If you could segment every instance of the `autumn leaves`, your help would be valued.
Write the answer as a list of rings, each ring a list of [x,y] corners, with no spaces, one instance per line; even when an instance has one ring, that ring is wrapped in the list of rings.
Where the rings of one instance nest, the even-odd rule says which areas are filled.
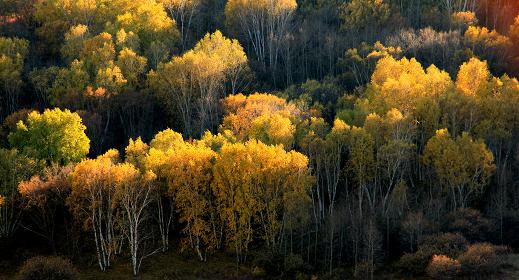
[[[185,250],[190,249],[203,261],[209,253],[222,248],[235,250],[238,262],[244,260],[250,243],[255,239],[262,239],[269,246],[276,247],[285,232],[302,225],[307,219],[312,181],[306,156],[296,152],[287,152],[280,146],[270,146],[254,140],[240,144],[224,139],[215,151],[208,145],[221,136],[206,135],[200,140],[186,143],[180,134],[168,129],[156,135],[149,146],[138,139],[130,143],[126,150],[126,162],[119,162],[119,154],[113,150],[96,159],[87,159],[77,165],[71,175],[72,189],[68,202],[75,217],[84,224],[86,230],[91,230],[95,238],[99,263],[102,270],[110,266],[111,259],[119,253],[122,240],[126,236],[129,247],[135,274],[139,271],[140,263],[150,252],[146,242],[159,214],[159,200],[163,196],[168,198],[178,214],[182,235],[181,247]]]

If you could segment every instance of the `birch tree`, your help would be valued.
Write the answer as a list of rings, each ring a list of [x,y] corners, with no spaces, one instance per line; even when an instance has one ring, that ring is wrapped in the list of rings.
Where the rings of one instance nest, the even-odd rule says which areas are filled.
[[[120,241],[120,235],[116,230],[115,208],[116,206],[115,201],[116,181],[113,174],[118,158],[118,152],[112,150],[96,159],[90,159],[84,160],[77,165],[71,175],[72,190],[67,202],[68,206],[75,217],[78,223],[82,224],[85,230],[90,229],[94,236],[98,264],[101,270],[104,271],[111,266],[114,257]]]
[[[272,70],[272,77],[274,81],[283,44],[286,44],[285,37],[290,29],[290,23],[293,15],[298,3],[294,0],[231,0],[226,3],[225,12],[226,22],[231,27],[239,34],[246,39],[249,45],[254,51],[254,58],[260,64],[262,71]]]
[[[114,197],[116,203],[122,207],[122,216],[121,223],[128,242],[134,276],[138,276],[143,259],[152,255],[161,249],[150,249],[146,247],[153,237],[148,227],[151,219],[151,205],[154,199],[154,181],[156,176],[151,172],[147,172],[143,174],[131,164],[127,163],[116,165],[112,172],[116,185]]]

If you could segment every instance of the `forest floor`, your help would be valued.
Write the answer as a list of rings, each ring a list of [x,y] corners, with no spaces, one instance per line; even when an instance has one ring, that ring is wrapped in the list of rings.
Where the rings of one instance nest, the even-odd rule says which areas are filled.
[[[94,264],[89,265],[79,266],[80,280],[96,280],[100,279],[115,280],[125,280],[129,279],[142,280],[221,280],[231,280],[268,279],[270,277],[254,277],[250,268],[242,266],[237,267],[232,257],[224,254],[213,256],[205,262],[201,262],[191,256],[180,255],[173,250],[168,253],[162,254],[158,254],[144,261],[141,270],[140,276],[136,277],[132,277],[132,268],[129,260],[121,258],[117,260],[109,270],[104,272],[100,271]],[[519,254],[513,254],[507,257],[505,269],[497,275],[486,279],[496,279],[510,280],[519,279]],[[402,277],[389,272],[379,275],[378,279],[398,279],[413,280],[417,278]],[[12,279],[14,271],[3,275],[2,271],[0,271],[0,280],[8,279]],[[425,277],[421,279],[429,279]]]
[[[512,254],[507,257],[506,263],[507,265],[503,273],[503,277],[498,279],[510,280],[515,279],[519,279],[519,254]]]
[[[252,279],[251,273],[247,268],[241,267],[237,268],[233,258],[224,255],[220,256],[213,256],[205,262],[200,262],[194,257],[183,256],[173,251],[168,253],[155,255],[144,261],[141,268],[141,272],[139,277],[132,277],[132,268],[129,260],[119,259],[110,270],[103,272],[98,269],[91,266],[80,268],[80,280],[96,280],[100,279],[121,280],[131,279],[146,280],[158,279],[161,280],[187,280],[224,279],[228,280],[233,279]]]

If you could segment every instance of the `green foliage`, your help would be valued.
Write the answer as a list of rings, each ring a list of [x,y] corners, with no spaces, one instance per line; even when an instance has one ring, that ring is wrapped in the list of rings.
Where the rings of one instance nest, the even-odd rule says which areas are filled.
[[[18,124],[16,129],[9,136],[9,141],[11,145],[37,158],[50,162],[65,164],[69,162],[78,162],[88,154],[90,147],[90,141],[85,133],[86,127],[82,124],[82,120],[77,113],[73,113],[68,110],[52,109],[54,110],[47,110],[42,114],[35,112],[30,113],[25,123],[21,121]]]
[[[343,27],[345,29],[361,29],[367,27],[371,28],[382,25],[388,20],[391,14],[391,8],[387,1],[381,0],[354,0],[344,5],[342,17],[345,24]]]

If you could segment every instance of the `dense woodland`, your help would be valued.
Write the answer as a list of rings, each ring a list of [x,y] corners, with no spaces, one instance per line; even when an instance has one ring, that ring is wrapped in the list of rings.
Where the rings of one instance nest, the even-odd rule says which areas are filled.
[[[0,0],[0,279],[76,279],[88,271],[96,271],[101,279],[123,263],[130,267],[123,279],[153,273],[152,264],[164,256],[175,256],[202,268],[222,259],[231,263],[229,277],[271,279],[375,279],[395,277],[449,279],[460,277],[475,279],[506,278],[513,266],[509,265],[519,244],[519,80],[519,1],[509,0]],[[159,279],[185,279],[165,272]]]

